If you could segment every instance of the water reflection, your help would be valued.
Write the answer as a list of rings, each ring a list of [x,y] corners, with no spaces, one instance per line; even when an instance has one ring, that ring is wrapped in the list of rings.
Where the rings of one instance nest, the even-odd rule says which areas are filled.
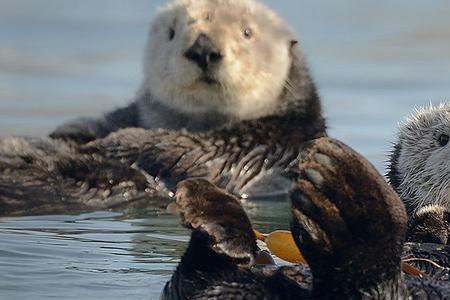
[[[20,299],[25,296],[34,299],[44,299],[51,297],[70,299],[96,299],[135,296],[134,299],[155,299],[164,281],[166,281],[175,265],[185,243],[181,242],[185,237],[174,216],[148,216],[148,219],[123,220],[121,215],[103,212],[78,216],[54,216],[11,219],[2,219],[0,225],[0,270],[0,288],[5,299]],[[171,243],[171,235],[175,236]]]
[[[104,298],[119,299],[123,297],[137,299],[157,299],[163,285],[169,278],[187,245],[189,231],[179,225],[179,217],[165,214],[155,214],[137,218],[129,214],[125,215],[108,212],[97,212],[75,216],[49,216],[0,219],[0,288],[5,299],[20,299],[27,297],[34,299],[43,299],[52,297],[68,299],[100,299]],[[263,231],[271,231],[275,229],[288,228],[289,220],[288,201],[265,201],[258,203],[246,203],[245,207],[254,221],[255,227]]]

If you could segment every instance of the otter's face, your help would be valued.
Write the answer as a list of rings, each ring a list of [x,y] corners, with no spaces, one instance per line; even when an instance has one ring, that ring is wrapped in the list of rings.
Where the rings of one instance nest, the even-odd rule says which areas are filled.
[[[401,149],[399,155],[397,168],[401,180],[399,188],[403,198],[407,201],[410,206],[416,210],[424,206],[432,204],[436,204],[450,209],[450,144],[449,140],[450,132],[450,104],[446,104],[438,107],[431,107],[420,111],[413,117],[409,119],[401,126],[399,140]]]
[[[145,78],[144,89],[148,89],[156,99],[176,109],[192,113],[217,112],[243,119],[255,118],[271,113],[283,89],[288,83],[293,35],[290,29],[277,15],[267,8],[250,0],[183,0],[170,5],[159,13],[153,23],[146,53]]]

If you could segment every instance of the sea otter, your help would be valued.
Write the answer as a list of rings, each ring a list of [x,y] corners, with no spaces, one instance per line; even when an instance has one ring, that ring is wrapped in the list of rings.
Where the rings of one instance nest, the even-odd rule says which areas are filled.
[[[145,53],[144,68],[144,79],[136,99],[127,107],[116,110],[99,119],[81,119],[64,125],[51,134],[51,137],[85,142],[103,137],[121,128],[133,127],[175,129],[183,128],[192,132],[203,132],[242,122],[246,120],[254,120],[270,116],[281,116],[294,110],[315,112],[320,109],[315,87],[311,79],[294,33],[289,25],[273,11],[264,5],[252,0],[176,0],[158,11],[152,22]],[[322,120],[315,120],[315,127]]]
[[[326,135],[325,121],[322,116],[320,100],[297,42],[289,26],[269,8],[252,0],[239,1],[235,0],[189,1],[176,1],[159,11],[153,22],[146,54],[146,75],[139,98],[129,106],[115,111],[98,120],[76,122],[58,129],[51,138],[7,138],[0,141],[0,215],[62,213],[141,206],[154,195],[169,194],[179,181],[194,176],[204,177],[239,197],[273,197],[286,194],[289,183],[281,174],[298,156],[305,141]],[[122,127],[143,127],[151,129],[127,128]]]
[[[183,224],[192,230],[189,245],[172,277],[163,290],[162,299],[168,300],[183,299],[356,299],[448,299],[450,295],[450,285],[448,279],[448,270],[450,259],[450,247],[441,245],[404,243],[407,220],[406,210],[399,196],[369,162],[343,143],[329,138],[320,138],[308,144],[297,167],[292,172],[294,178],[290,192],[293,217],[291,227],[295,241],[310,266],[259,267],[254,265],[256,251],[255,236],[249,220],[237,199],[203,179],[191,179],[178,184],[176,199]],[[432,260],[447,267],[446,274],[431,274],[424,278],[401,274],[401,256],[421,260]]]
[[[390,160],[388,176],[390,182],[403,199],[410,217],[410,238],[415,241],[438,242],[445,244],[449,244],[450,224],[450,143],[450,102],[436,106],[431,106],[419,109],[400,126],[398,136]]]

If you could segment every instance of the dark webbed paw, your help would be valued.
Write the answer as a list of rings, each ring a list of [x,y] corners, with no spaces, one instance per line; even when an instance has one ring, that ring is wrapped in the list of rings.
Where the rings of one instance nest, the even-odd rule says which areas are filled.
[[[345,283],[352,282],[352,287],[357,289],[375,285],[387,280],[392,280],[400,275],[400,258],[406,223],[406,213],[403,205],[398,196],[369,162],[350,148],[338,141],[328,138],[322,138],[312,142],[305,150],[299,166],[299,179],[294,183],[290,194],[294,219],[292,227],[296,241],[312,270],[316,284],[335,285],[345,290]]]
[[[411,242],[426,243],[450,244],[449,233],[450,235],[450,211],[444,207],[437,205],[431,205],[429,206],[423,207],[416,212],[412,217],[410,221],[407,236],[407,240]]]
[[[237,263],[245,265],[253,263],[256,251],[256,246],[255,237],[249,220],[238,199],[231,195],[221,190],[206,180],[200,179],[190,179],[179,183],[177,187],[176,200],[184,225],[194,230],[204,233],[209,237],[211,249],[217,253],[222,254],[230,258]]]
[[[81,119],[63,124],[50,134],[50,137],[54,139],[60,139],[66,141],[72,141],[78,144],[84,144],[103,136],[100,133],[100,129],[99,124],[92,120],[83,118]]]

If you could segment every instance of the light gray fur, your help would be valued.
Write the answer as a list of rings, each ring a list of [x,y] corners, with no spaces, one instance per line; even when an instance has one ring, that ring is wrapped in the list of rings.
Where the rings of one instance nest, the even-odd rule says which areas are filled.
[[[390,171],[388,175],[391,182],[399,193],[404,201],[411,215],[421,209],[430,205],[430,207],[443,207],[450,210],[450,143],[444,146],[439,145],[439,136],[445,134],[450,136],[450,102],[436,106],[431,106],[419,109],[400,126],[395,151],[391,159]]]

